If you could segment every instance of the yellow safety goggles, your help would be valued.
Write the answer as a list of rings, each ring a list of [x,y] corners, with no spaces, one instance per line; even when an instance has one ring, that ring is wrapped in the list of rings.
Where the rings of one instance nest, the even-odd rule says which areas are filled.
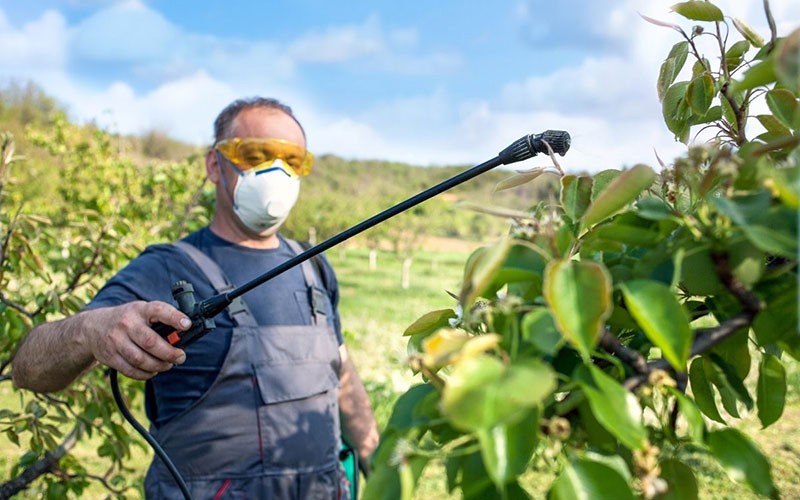
[[[261,166],[269,166],[280,158],[290,169],[289,175],[305,176],[311,172],[314,156],[303,147],[285,140],[273,138],[241,138],[235,137],[216,144],[215,148],[242,171],[246,171]]]

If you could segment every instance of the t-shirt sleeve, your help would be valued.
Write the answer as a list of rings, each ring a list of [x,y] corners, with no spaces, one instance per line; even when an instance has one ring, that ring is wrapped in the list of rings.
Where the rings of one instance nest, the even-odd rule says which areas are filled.
[[[111,306],[115,306],[138,300],[149,301],[160,300],[168,303],[172,302],[171,289],[175,279],[166,263],[175,251],[168,245],[154,245],[149,247],[141,254],[131,261],[105,284],[85,308],[90,309]]]

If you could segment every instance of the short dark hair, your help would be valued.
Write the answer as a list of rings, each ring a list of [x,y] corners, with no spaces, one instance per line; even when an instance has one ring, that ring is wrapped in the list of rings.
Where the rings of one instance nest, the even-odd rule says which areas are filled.
[[[293,113],[292,109],[287,105],[274,98],[254,97],[237,99],[224,108],[217,117],[214,122],[214,145],[219,142],[228,138],[233,121],[242,111],[257,108],[265,108],[283,112],[289,116],[297,123],[301,130],[304,138],[306,138],[304,129]]]

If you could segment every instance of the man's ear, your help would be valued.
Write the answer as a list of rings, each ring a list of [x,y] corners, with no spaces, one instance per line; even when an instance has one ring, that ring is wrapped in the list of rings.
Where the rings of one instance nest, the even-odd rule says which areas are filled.
[[[221,166],[218,161],[217,154],[216,150],[212,148],[207,153],[205,158],[206,170],[208,179],[212,181],[214,184],[218,184],[220,182],[222,174],[221,170]]]

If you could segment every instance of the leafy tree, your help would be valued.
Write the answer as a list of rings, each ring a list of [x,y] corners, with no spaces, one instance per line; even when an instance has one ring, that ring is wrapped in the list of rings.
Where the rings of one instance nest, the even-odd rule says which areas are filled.
[[[528,498],[519,480],[534,459],[550,463],[558,475],[549,488],[550,498],[698,498],[698,485],[692,468],[682,459],[686,450],[698,450],[720,464],[734,480],[744,482],[758,495],[778,497],[768,458],[735,423],[744,411],[754,411],[764,428],[781,419],[786,397],[786,358],[800,359],[798,316],[798,216],[800,202],[800,29],[781,39],[773,29],[766,41],[741,20],[728,18],[711,2],[692,1],[675,4],[672,10],[695,25],[688,32],[677,24],[647,18],[655,24],[673,29],[681,36],[662,64],[658,84],[665,122],[677,139],[687,144],[692,132],[712,137],[657,173],[644,163],[625,170],[605,170],[593,176],[564,174],[557,165],[528,172],[507,181],[508,187],[541,174],[559,178],[558,199],[516,214],[509,236],[476,251],[466,263],[457,308],[428,312],[408,328],[410,366],[423,380],[400,397],[382,436],[365,498],[411,498],[420,475],[434,457],[444,462],[449,491],[459,490],[464,498]],[[752,117],[761,100],[767,111]]]
[[[201,203],[211,197],[202,190],[202,178],[196,174],[202,166],[192,162],[152,164],[140,167],[118,156],[112,145],[112,136],[95,128],[70,125],[61,113],[57,113],[39,125],[27,128],[26,144],[34,144],[24,156],[32,152],[48,156],[58,181],[50,199],[28,199],[20,194],[21,185],[38,182],[23,156],[17,155],[11,134],[0,137],[0,291],[0,382],[10,384],[13,353],[17,344],[34,325],[76,313],[95,293],[105,280],[150,241],[169,240],[208,220],[209,208]],[[140,477],[131,478],[126,464],[134,447],[144,447],[116,410],[103,371],[93,370],[63,392],[47,395],[13,389],[20,405],[0,410],[0,428],[7,440],[20,448],[20,460],[11,466],[10,478],[0,485],[0,499],[26,489],[47,498],[80,497],[90,482],[97,481],[113,495],[136,491]],[[70,453],[76,443],[89,440],[95,445],[100,465],[90,466],[81,462]],[[142,387],[123,379],[122,390],[129,401],[136,402]],[[165,221],[147,225],[143,221]]]

